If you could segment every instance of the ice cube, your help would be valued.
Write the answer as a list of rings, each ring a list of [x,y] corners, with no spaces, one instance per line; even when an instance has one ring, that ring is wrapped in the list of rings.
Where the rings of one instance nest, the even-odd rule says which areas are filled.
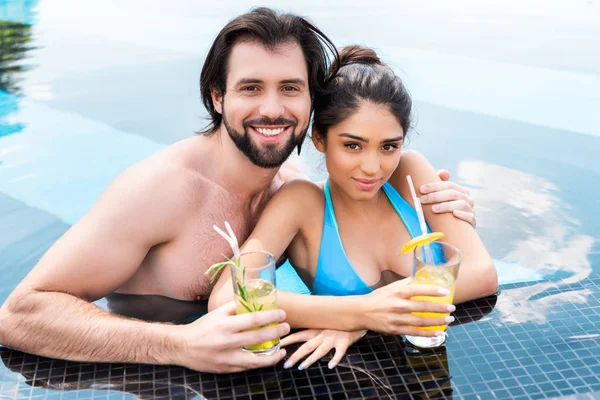
[[[451,287],[454,282],[454,278],[450,272],[443,269],[430,266],[420,268],[415,277],[415,282],[421,284],[426,284],[433,285],[441,287]]]
[[[248,282],[247,287],[252,297],[263,297],[268,295],[274,290],[273,286],[270,282],[260,279],[256,279]]]

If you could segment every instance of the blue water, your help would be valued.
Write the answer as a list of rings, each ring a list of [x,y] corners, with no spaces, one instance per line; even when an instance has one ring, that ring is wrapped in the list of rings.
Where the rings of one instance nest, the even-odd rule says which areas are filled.
[[[600,163],[600,51],[600,4],[596,1],[559,0],[520,2],[514,0],[493,6],[473,0],[453,2],[377,2],[303,2],[262,2],[309,16],[339,45],[358,42],[372,46],[402,75],[415,101],[418,123],[407,146],[425,154],[435,167],[450,169],[452,179],[470,188],[477,205],[478,231],[497,263],[502,283],[537,282],[524,290],[506,290],[495,308],[502,322],[543,323],[545,313],[565,301],[585,303],[591,294],[583,285],[590,274],[600,272]],[[176,141],[189,136],[205,125],[205,113],[199,99],[198,79],[204,55],[220,27],[233,16],[249,9],[254,4],[243,1],[210,4],[184,0],[173,2],[131,0],[116,7],[104,1],[0,1],[0,21],[19,22],[31,38],[12,63],[0,62],[0,276],[0,304],[34,265],[47,248],[88,210],[109,182],[126,167]],[[324,162],[309,142],[296,162],[312,179],[324,179]],[[291,270],[279,270],[278,282],[302,290]]]
[[[600,42],[598,4],[554,1],[540,8],[531,4],[487,10],[470,1],[461,11],[440,5],[436,12],[412,2],[370,11],[366,20],[350,8],[335,12],[314,3],[295,10],[310,16],[339,44],[355,42],[371,44],[403,76],[415,100],[419,120],[409,146],[424,153],[436,167],[450,169],[453,179],[471,188],[477,202],[478,230],[497,262],[501,283],[544,279],[562,272],[564,276],[585,276],[592,268],[600,224],[596,212],[600,167],[594,162],[600,148],[600,102],[599,55],[588,50]],[[205,122],[196,83],[204,54],[218,28],[232,16],[249,8],[245,2],[196,9],[190,1],[171,7],[142,7],[142,2],[129,2],[118,14],[102,2],[63,2],[72,12],[63,14],[60,7],[43,2],[0,1],[0,20],[22,23],[31,37],[15,64],[23,70],[4,74],[0,97],[0,188],[3,210],[0,237],[4,242],[2,268],[11,278],[0,285],[1,302],[36,260],[21,253],[41,254],[53,240],[86,212],[111,180],[128,166],[201,128]],[[303,155],[295,160],[312,179],[325,178],[322,160],[308,142]],[[389,7],[393,7],[405,24],[389,24],[385,30],[374,29],[390,19]],[[336,14],[347,23],[360,23],[361,29],[345,31]],[[288,282],[293,273],[284,267],[280,283]],[[558,18],[564,27],[556,33],[550,28]],[[527,22],[530,31],[516,22]],[[55,221],[51,230],[44,221]],[[148,29],[159,22],[160,29]]]

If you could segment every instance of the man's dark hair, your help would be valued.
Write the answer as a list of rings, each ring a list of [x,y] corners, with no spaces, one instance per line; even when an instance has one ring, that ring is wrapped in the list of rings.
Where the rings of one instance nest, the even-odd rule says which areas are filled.
[[[201,73],[200,82],[202,101],[210,116],[211,120],[204,135],[210,135],[216,131],[221,124],[222,116],[215,109],[212,101],[211,90],[215,89],[223,96],[226,90],[226,80],[229,56],[234,45],[240,41],[254,41],[263,45],[268,49],[275,49],[279,45],[295,41],[301,48],[307,65],[309,90],[313,99],[318,96],[323,87],[330,61],[330,53],[337,60],[337,52],[332,42],[313,24],[304,18],[293,14],[281,14],[267,8],[257,8],[232,20],[220,31],[208,53]]]

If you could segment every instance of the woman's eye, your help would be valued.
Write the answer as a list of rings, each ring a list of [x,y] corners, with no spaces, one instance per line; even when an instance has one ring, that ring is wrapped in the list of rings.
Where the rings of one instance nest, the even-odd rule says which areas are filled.
[[[344,144],[345,147],[351,150],[358,150],[360,147],[361,146],[357,143],[348,143]]]
[[[398,146],[394,144],[387,144],[383,146],[383,150],[387,152],[389,152],[393,151],[398,148]]]

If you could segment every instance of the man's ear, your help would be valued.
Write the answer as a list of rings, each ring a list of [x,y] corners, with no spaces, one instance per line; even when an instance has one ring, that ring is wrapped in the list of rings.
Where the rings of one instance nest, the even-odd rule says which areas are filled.
[[[222,114],[223,107],[222,106],[223,97],[222,92],[214,87],[212,87],[211,90],[211,96],[214,108],[219,114]]]
[[[317,150],[322,153],[325,153],[325,149],[326,147],[325,142],[322,135],[320,133],[315,127],[314,124],[312,128],[311,138],[314,145]]]

